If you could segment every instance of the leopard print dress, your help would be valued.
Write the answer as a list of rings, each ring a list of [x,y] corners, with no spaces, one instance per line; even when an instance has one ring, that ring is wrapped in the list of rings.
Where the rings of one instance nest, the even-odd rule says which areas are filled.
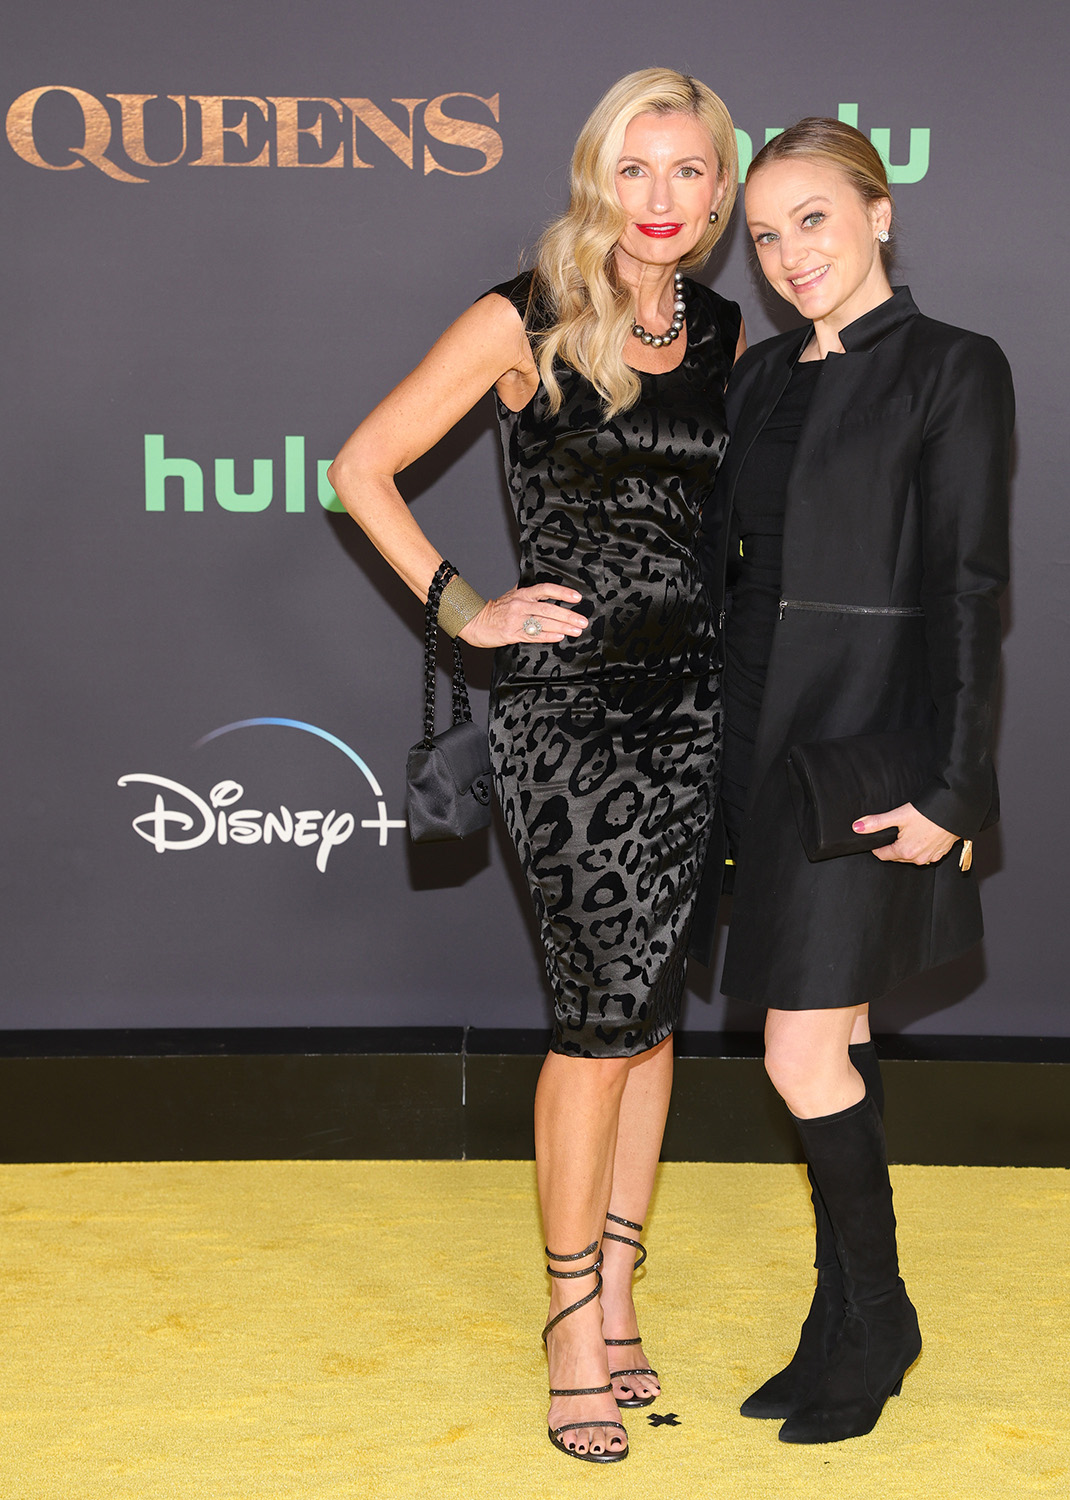
[[[722,734],[716,627],[695,554],[699,517],[727,444],[723,392],[739,333],[740,309],[697,283],[686,281],[687,347],[683,362],[667,375],[642,375],[642,396],[631,409],[606,422],[598,394],[583,376],[561,365],[562,407],[552,415],[543,384],[519,413],[496,399],[507,476],[518,519],[521,586],[550,581],[576,589],[591,623],[579,638],[507,645],[496,652],[491,698],[490,742],[497,794],[527,879],[540,927],[556,1016],[552,1050],[568,1055],[600,1058],[630,1056],[651,1048],[673,1031],[680,1009],[689,923],[712,819]],[[494,288],[536,327],[529,305],[531,272]]]

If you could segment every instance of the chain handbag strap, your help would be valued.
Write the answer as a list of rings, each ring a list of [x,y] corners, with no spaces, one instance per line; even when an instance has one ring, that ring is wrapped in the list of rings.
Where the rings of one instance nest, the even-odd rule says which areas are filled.
[[[436,666],[439,605],[444,588],[457,573],[457,569],[447,561],[442,561],[430,584],[425,613],[425,629],[424,728],[423,747],[429,750],[433,747],[435,724]],[[452,699],[452,721],[454,725],[472,720],[460,643],[456,638],[453,643]]]

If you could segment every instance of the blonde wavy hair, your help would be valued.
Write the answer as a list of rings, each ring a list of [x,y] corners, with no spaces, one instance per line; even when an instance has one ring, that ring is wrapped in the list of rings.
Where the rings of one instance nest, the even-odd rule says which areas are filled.
[[[628,221],[616,193],[616,171],[628,125],[638,115],[680,113],[694,117],[711,135],[725,192],[718,207],[719,216],[680,263],[682,269],[702,264],[726,229],[738,188],[738,161],[735,130],[726,105],[706,85],[673,69],[649,68],[628,74],[611,87],[589,116],[578,137],[571,164],[570,199],[568,211],[548,227],[538,243],[531,303],[540,302],[554,320],[549,328],[532,332],[540,374],[555,413],[564,397],[552,366],[559,359],[585,376],[602,396],[607,419],[633,405],[642,391],[639,377],[625,362],[624,351],[635,313],[631,293],[618,279],[614,251]]]

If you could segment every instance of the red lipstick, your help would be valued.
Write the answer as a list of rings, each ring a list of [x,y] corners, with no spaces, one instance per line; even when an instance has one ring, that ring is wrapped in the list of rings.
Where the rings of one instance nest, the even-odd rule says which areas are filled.
[[[649,237],[656,238],[667,238],[672,237],[679,233],[683,226],[681,223],[647,223],[635,225],[638,230]]]

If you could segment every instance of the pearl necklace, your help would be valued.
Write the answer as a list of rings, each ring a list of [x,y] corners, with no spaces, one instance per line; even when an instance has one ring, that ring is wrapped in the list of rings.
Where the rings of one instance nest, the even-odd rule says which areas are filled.
[[[674,311],[670,327],[665,334],[656,335],[649,332],[641,325],[633,320],[632,333],[646,345],[658,348],[672,343],[677,339],[684,325],[686,310],[686,303],[684,297],[684,279],[682,273],[676,272],[674,276]]]

